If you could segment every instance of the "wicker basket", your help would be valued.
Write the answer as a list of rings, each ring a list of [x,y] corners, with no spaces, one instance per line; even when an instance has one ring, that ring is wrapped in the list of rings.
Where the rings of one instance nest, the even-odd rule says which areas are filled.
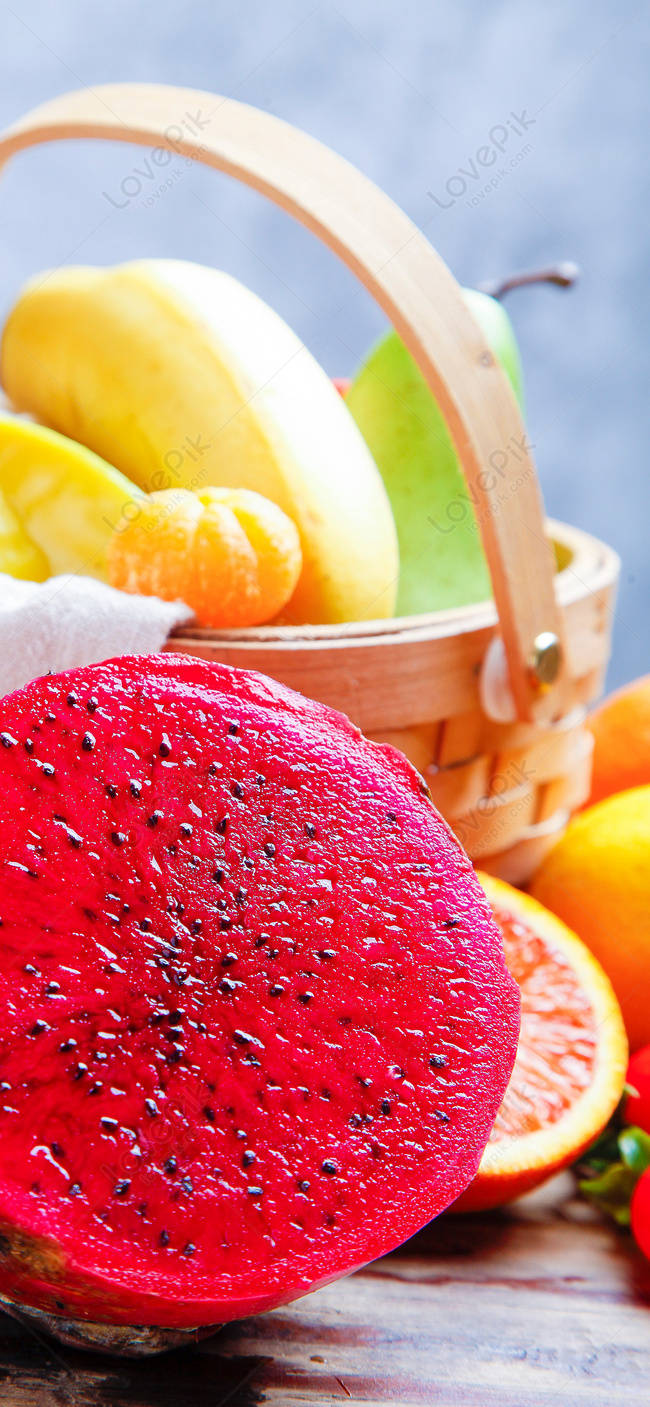
[[[492,872],[518,883],[526,880],[589,790],[590,736],[583,726],[585,706],[600,691],[608,656],[618,563],[615,553],[589,536],[558,523],[545,524],[536,475],[513,394],[447,268],[425,238],[387,196],[341,158],[305,134],[267,114],[212,94],[149,85],[113,85],[64,95],[29,114],[0,138],[0,165],[17,151],[41,142],[78,137],[119,140],[175,152],[236,176],[293,214],[343,258],[378,301],[414,355],[445,413],[476,511],[492,579],[494,602],[416,617],[332,627],[278,627],[232,632],[182,629],[167,647],[259,670],[348,713],[367,734],[399,746],[424,773],[435,803],[451,822],[471,856]],[[499,474],[489,469],[499,453]]]

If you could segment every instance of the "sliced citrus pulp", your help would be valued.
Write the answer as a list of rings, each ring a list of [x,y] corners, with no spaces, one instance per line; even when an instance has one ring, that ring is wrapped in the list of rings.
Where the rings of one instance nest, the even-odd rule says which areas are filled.
[[[520,1038],[514,1069],[475,1179],[452,1210],[478,1210],[502,1204],[531,1189],[571,1163],[604,1127],[621,1097],[626,1073],[627,1045],[621,1013],[609,979],[581,939],[533,898],[483,873],[479,875],[502,934],[507,966],[520,987],[522,1004]]]

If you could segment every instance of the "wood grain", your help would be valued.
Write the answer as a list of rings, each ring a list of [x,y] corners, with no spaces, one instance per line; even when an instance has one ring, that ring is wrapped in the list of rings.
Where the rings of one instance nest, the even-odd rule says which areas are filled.
[[[316,1407],[354,1402],[373,1407],[392,1402],[407,1407],[579,1407],[646,1407],[650,1398],[650,1267],[624,1237],[571,1197],[572,1183],[567,1175],[511,1210],[478,1217],[444,1217],[401,1249],[353,1277],[326,1288],[288,1308],[232,1326],[201,1345],[154,1360],[133,1363],[91,1357],[49,1345],[10,1320],[0,1317],[0,1401],[7,1407],[209,1407]]]

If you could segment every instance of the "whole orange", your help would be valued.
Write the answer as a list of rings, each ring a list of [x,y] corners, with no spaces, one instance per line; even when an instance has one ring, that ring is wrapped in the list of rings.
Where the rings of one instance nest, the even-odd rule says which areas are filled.
[[[612,795],[573,818],[565,833],[545,859],[531,886],[531,893],[578,934],[597,957],[611,981],[622,1010],[632,1050],[650,1042],[650,785]]]
[[[596,802],[611,794],[641,785],[650,783],[650,675],[646,675],[622,688],[607,698],[591,715],[587,722],[595,741],[591,794],[589,804]]]

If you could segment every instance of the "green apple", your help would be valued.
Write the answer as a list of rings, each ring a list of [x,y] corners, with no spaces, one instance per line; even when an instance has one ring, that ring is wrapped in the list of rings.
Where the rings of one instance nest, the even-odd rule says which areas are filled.
[[[396,523],[400,550],[400,575],[396,614],[409,615],[475,603],[491,596],[491,586],[473,505],[455,450],[439,408],[420,371],[398,335],[392,331],[373,348],[346,393],[346,404],[366,441],[384,479]],[[522,398],[521,364],[512,325],[500,301],[477,290],[464,290],[465,301],[507,374],[521,404]]]

